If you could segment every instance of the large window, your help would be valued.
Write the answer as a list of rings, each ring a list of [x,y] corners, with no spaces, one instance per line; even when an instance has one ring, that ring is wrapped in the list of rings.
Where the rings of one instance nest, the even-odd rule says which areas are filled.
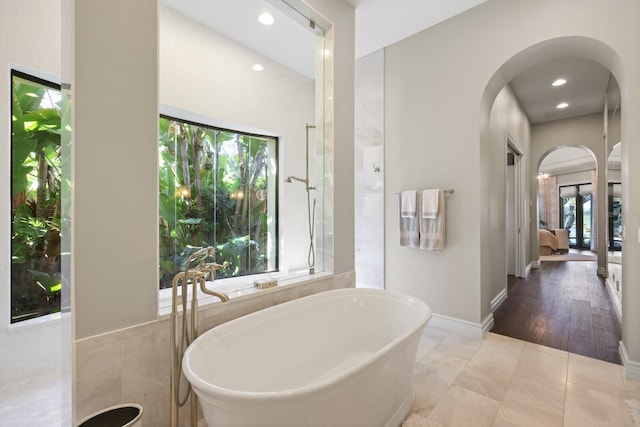
[[[183,269],[190,253],[202,247],[211,246],[215,247],[215,261],[221,264],[227,261],[228,267],[217,272],[217,278],[230,277],[274,271],[277,267],[276,190],[277,139],[218,128],[169,117],[160,116],[159,162],[160,220],[160,288],[170,287],[174,275]]]
[[[12,163],[11,174],[11,323],[60,311],[61,280],[60,275],[60,212],[61,208],[60,147],[61,116],[60,111],[60,86],[16,71],[11,72],[12,107],[11,140]]]

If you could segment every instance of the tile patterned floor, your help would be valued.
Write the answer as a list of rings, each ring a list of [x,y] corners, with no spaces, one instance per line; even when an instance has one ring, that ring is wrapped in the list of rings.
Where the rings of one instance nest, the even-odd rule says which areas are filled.
[[[465,337],[436,327],[428,326],[423,337],[418,353],[414,375],[416,399],[410,415],[403,425],[405,427],[474,426],[501,427],[528,426],[601,427],[606,426],[625,427],[640,426],[640,419],[634,421],[626,401],[640,401],[640,382],[625,380],[621,366],[491,333],[483,339]]]
[[[640,418],[635,425],[625,400],[640,401],[640,382],[624,380],[621,366],[491,333],[483,339],[472,338],[428,325],[423,337],[417,355],[414,376],[416,399],[410,415],[402,426],[407,427],[483,426],[492,427],[551,427],[556,426],[575,427],[604,426],[627,427],[640,426]],[[0,386],[0,427],[42,427],[69,426],[69,391],[65,386],[68,382],[59,374],[54,373],[48,377]]]

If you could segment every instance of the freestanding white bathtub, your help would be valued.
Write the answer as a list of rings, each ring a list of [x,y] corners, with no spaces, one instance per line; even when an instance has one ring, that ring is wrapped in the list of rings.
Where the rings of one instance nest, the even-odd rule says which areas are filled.
[[[214,328],[198,337],[187,350],[183,360],[183,370],[198,396],[209,427],[322,426],[333,427],[340,426],[351,427],[398,426],[408,414],[414,401],[412,375],[420,337],[431,315],[431,310],[424,302],[410,296],[383,290],[363,289],[342,289],[321,293],[284,303],[231,321]]]

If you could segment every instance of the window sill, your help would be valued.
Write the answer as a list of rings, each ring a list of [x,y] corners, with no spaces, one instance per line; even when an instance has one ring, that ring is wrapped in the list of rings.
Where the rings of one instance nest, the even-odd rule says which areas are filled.
[[[332,274],[323,272],[312,274],[304,271],[297,273],[268,273],[257,275],[244,276],[235,278],[218,279],[213,282],[207,281],[207,288],[214,291],[225,293],[231,301],[243,300],[267,292],[274,292],[286,287],[309,282],[329,276]],[[171,312],[172,300],[172,289],[168,288],[159,290],[159,319],[168,318]],[[198,289],[197,294],[199,310],[212,304],[220,303],[220,299],[214,296],[208,295]],[[255,281],[266,279],[277,279],[277,286],[265,289],[259,289],[254,286]],[[188,301],[191,302],[192,286],[189,286],[188,293]],[[178,296],[181,296],[181,287],[178,290]]]
[[[44,326],[52,325],[56,325],[61,320],[70,319],[71,314],[69,310],[64,312],[58,312],[34,318],[22,321],[16,323],[12,323],[8,324],[6,330],[8,333],[19,332],[30,329],[40,328]]]

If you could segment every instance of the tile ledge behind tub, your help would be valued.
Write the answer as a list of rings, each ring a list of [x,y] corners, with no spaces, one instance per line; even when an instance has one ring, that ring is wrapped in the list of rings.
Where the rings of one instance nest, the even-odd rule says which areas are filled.
[[[243,286],[234,286],[235,289],[226,291],[224,286],[217,286],[207,282],[209,289],[220,292],[224,292],[229,296],[230,301],[223,303],[216,297],[204,294],[198,289],[198,309],[199,313],[206,311],[212,310],[212,312],[225,312],[232,309],[239,303],[252,299],[270,296],[275,296],[280,293],[309,285],[316,282],[330,278],[339,278],[354,273],[350,272],[337,274],[322,272],[311,275],[307,274],[300,276],[277,278],[278,282],[277,286],[261,290],[253,286],[253,282],[259,278],[251,278],[250,282]],[[168,306],[159,307],[159,320],[169,319],[171,312],[171,300]],[[354,282],[351,287],[355,286]]]
[[[229,320],[260,309],[290,300],[326,290],[348,287],[355,287],[355,271],[337,274],[329,273],[318,273],[313,276],[298,277],[296,281],[292,283],[287,280],[275,287],[262,290],[257,289],[251,294],[233,297],[229,302],[221,303],[218,298],[206,296],[211,300],[206,302],[199,300],[199,323],[203,324],[200,333],[206,330],[219,320]],[[73,342],[77,348],[82,349],[101,345],[112,344],[129,339],[138,339],[142,336],[160,331],[165,331],[169,334],[170,307],[167,307],[155,320],[92,336],[79,339]],[[329,282],[321,289],[315,289],[313,285],[325,281]],[[288,294],[298,292],[300,294],[292,297]]]

